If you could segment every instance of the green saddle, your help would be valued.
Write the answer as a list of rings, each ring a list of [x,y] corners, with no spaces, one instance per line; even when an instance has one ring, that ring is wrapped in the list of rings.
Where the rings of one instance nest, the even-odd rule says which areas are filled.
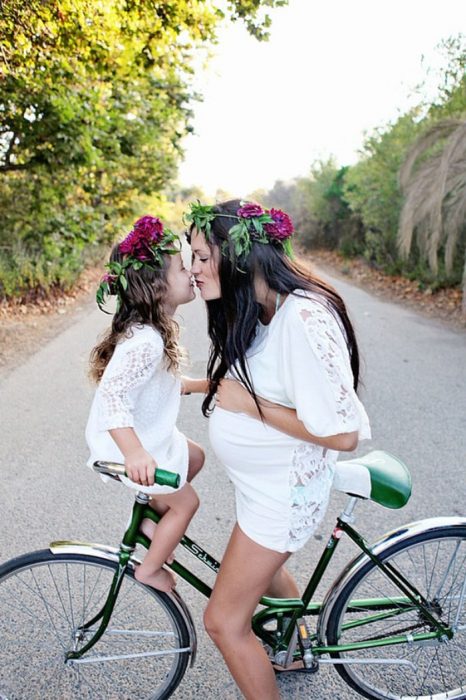
[[[388,508],[397,509],[403,507],[408,501],[411,495],[412,485],[410,472],[404,463],[393,455],[381,450],[375,450],[364,456],[349,460],[337,462],[334,487],[351,495],[370,499]]]

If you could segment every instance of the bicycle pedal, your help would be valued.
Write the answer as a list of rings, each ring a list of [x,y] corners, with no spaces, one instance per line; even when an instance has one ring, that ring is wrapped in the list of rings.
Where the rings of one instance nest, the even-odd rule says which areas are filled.
[[[318,671],[318,664],[312,652],[311,633],[306,620],[303,616],[297,620],[298,643],[300,648],[304,665],[304,669],[301,669],[302,672],[314,673]]]
[[[297,619],[298,642],[301,649],[303,653],[311,648],[311,634],[306,621],[304,617]]]

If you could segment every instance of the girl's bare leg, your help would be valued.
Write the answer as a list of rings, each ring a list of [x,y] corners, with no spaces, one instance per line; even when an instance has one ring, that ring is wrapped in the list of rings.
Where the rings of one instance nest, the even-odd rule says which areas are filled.
[[[218,574],[214,589],[205,613],[205,626],[208,633],[220,650],[233,677],[244,696],[248,700],[279,700],[279,694],[272,666],[262,646],[253,633],[251,627],[251,617],[260,598],[269,587],[276,574],[289,556],[289,553],[279,553],[261,546],[251,540],[235,525]]]
[[[188,466],[187,481],[191,482],[193,478],[197,475],[204,465],[205,455],[203,448],[198,444],[187,438],[188,448]],[[159,496],[153,496],[149,502],[150,507],[159,515],[163,516],[166,512],[168,508],[164,503],[162,503]],[[142,521],[141,530],[151,541],[153,537],[156,525],[152,520],[147,518]],[[167,559],[168,564],[175,560],[173,551]]]
[[[187,439],[188,447],[188,468],[187,481],[191,482],[194,477],[199,473],[203,466],[205,461],[205,453],[203,449],[200,445],[189,439]]]
[[[191,519],[198,508],[199,502],[196,494],[190,484],[185,484],[180,490],[172,494],[158,496],[158,500],[169,508],[159,522],[153,533],[151,545],[141,565],[135,570],[135,576],[137,580],[163,591],[169,591],[175,586],[175,580],[172,574],[162,567],[165,562],[181,539]]]

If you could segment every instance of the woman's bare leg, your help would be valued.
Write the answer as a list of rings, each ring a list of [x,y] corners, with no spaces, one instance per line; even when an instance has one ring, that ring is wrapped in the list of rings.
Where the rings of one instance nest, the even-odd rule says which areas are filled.
[[[269,587],[275,575],[289,556],[289,553],[279,553],[261,546],[251,540],[235,525],[218,574],[214,589],[205,613],[205,624],[207,632],[220,650],[231,673],[246,700],[279,700],[279,694],[272,666],[264,650],[251,629],[251,617],[260,598]]]
[[[190,484],[186,484],[178,491],[169,495],[160,495],[157,499],[169,508],[162,517],[154,531],[151,544],[142,564],[136,569],[135,574],[136,579],[155,588],[165,591],[171,590],[175,584],[175,580],[172,574],[162,567],[165,562],[181,539],[199,505],[197,496]]]
[[[268,587],[265,595],[275,598],[300,598],[300,593],[296,583],[293,577],[285,566],[281,566],[274,576],[269,586]]]

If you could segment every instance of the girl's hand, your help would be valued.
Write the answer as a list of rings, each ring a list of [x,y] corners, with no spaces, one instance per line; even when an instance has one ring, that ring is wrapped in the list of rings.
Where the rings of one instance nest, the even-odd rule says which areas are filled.
[[[187,395],[191,394],[191,390],[190,385],[192,381],[190,377],[185,376],[181,376],[180,381],[180,394],[183,395]]]
[[[154,483],[154,477],[157,466],[157,463],[149,453],[141,446],[133,450],[125,455],[125,466],[128,477],[133,482],[146,486],[152,486]]]
[[[206,393],[208,389],[208,383],[207,379],[197,379],[185,376],[181,376],[181,386],[180,391],[181,395],[188,395],[192,393]]]
[[[251,395],[244,387],[241,383],[235,380],[223,379],[218,386],[216,394],[216,405],[225,410],[233,412],[241,412],[255,417],[257,413],[257,408]]]

